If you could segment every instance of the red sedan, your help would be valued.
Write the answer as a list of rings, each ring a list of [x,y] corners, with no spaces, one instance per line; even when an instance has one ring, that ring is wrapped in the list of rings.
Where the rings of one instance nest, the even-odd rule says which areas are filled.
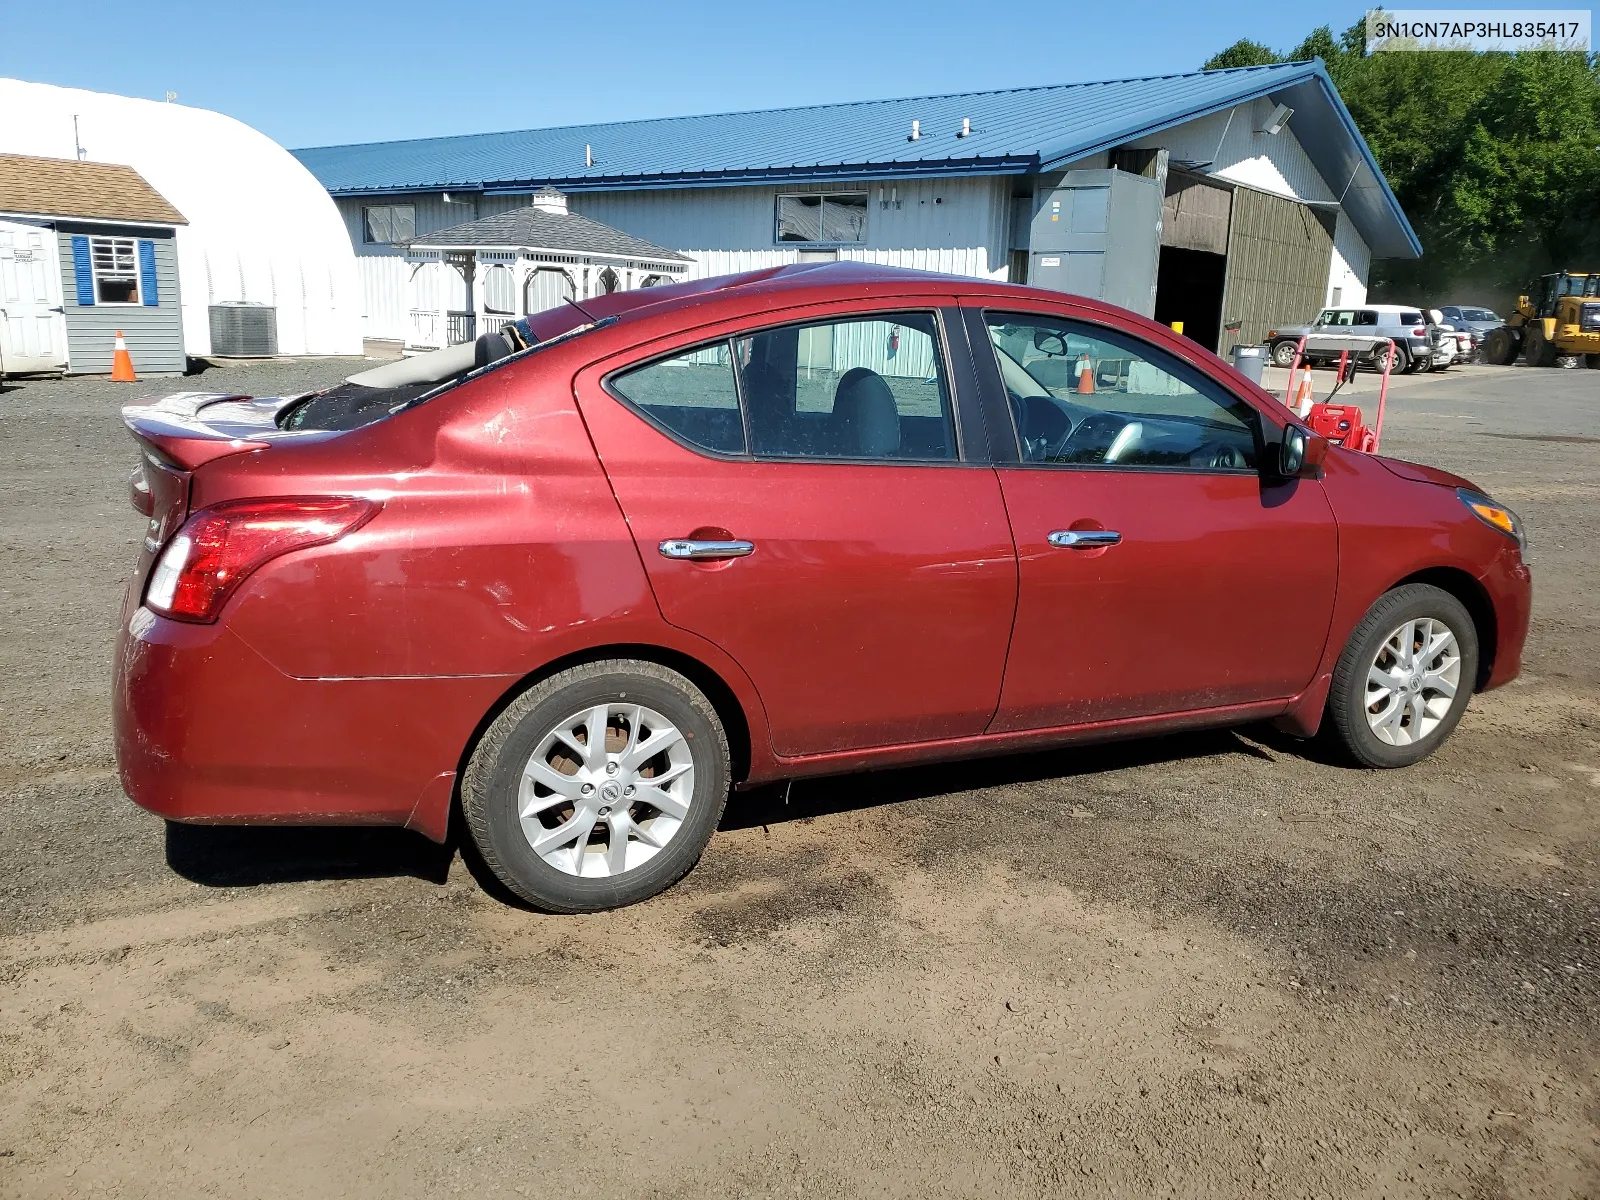
[[[1451,734],[1472,694],[1516,677],[1529,617],[1531,583],[1518,518],[1462,479],[1434,469],[1328,446],[1270,397],[1192,343],[1122,309],[1020,287],[841,263],[799,266],[611,296],[525,319],[467,345],[366,371],[330,391],[287,399],[185,394],[124,411],[143,453],[132,493],[150,528],[126,601],[115,671],[115,734],[123,787],[138,804],[178,822],[398,824],[443,841],[453,809],[504,884],[537,907],[569,913],[631,903],[668,887],[696,863],[732,790],[790,777],[1269,719],[1303,737],[1325,725],[1357,763],[1390,768],[1417,762]]]

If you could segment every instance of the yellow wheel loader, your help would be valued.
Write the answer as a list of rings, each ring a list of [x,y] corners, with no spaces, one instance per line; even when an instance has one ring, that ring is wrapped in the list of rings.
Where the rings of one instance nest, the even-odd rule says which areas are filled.
[[[1581,355],[1589,368],[1600,369],[1600,273],[1560,272],[1543,276],[1535,282],[1532,295],[1522,295],[1505,325],[1490,332],[1483,343],[1486,361],[1501,365],[1512,363],[1521,352],[1529,366],[1553,367],[1560,356]]]

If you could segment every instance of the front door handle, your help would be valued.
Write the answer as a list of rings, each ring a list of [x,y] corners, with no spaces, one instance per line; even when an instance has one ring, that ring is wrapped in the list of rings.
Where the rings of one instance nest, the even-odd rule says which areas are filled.
[[[1060,530],[1049,533],[1047,539],[1050,545],[1062,548],[1089,549],[1106,547],[1119,544],[1123,536],[1118,532],[1106,530]]]
[[[661,555],[670,559],[705,561],[744,557],[753,553],[755,546],[752,542],[741,540],[680,539],[667,539],[659,543],[659,551]]]

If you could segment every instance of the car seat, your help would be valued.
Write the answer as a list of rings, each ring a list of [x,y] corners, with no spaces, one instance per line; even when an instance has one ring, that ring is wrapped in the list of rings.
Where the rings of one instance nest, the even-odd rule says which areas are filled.
[[[846,457],[880,458],[897,456],[901,445],[900,419],[894,395],[885,380],[876,372],[864,367],[855,367],[846,372],[837,385],[830,424],[835,452]]]

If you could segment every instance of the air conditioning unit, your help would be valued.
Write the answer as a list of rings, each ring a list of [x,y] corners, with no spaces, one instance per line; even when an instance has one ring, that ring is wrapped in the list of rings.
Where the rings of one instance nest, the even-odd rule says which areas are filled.
[[[209,307],[211,354],[221,357],[263,358],[276,356],[278,352],[275,306],[240,301],[216,304]]]

